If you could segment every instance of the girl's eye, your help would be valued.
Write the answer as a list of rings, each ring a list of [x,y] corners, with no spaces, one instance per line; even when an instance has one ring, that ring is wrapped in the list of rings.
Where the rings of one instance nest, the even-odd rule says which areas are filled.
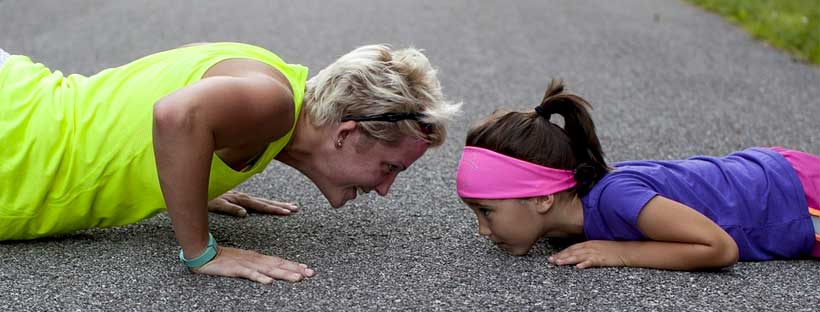
[[[491,211],[489,209],[483,208],[479,208],[479,211],[483,216],[488,217],[489,217]]]

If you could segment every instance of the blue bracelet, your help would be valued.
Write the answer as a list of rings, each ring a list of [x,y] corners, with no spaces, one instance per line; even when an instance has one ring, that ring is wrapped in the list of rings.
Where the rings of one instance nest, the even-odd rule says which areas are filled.
[[[180,250],[179,255],[180,261],[191,269],[194,269],[202,266],[206,264],[215,258],[217,254],[217,245],[215,240],[209,232],[209,239],[207,247],[203,253],[199,256],[193,259],[189,260],[185,258],[183,250]]]

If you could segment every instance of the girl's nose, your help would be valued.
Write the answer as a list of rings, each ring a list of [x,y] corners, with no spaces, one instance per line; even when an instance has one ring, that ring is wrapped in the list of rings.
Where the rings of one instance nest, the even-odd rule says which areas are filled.
[[[492,233],[490,229],[486,224],[480,217],[478,220],[479,234],[483,236],[490,236]]]

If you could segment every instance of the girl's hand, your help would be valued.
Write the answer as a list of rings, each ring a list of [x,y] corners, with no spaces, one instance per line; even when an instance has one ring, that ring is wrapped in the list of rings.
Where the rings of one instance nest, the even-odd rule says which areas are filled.
[[[246,217],[249,210],[259,213],[283,216],[287,216],[300,210],[295,204],[279,202],[251,196],[244,193],[233,191],[228,192],[208,202],[208,210],[211,212],[221,213],[237,217]]]
[[[592,240],[575,244],[549,257],[548,261],[553,264],[558,265],[573,265],[581,269],[595,267],[618,266],[628,266],[621,252],[627,246],[623,246],[623,242],[613,241]]]
[[[199,268],[193,269],[193,272],[203,274],[218,276],[246,278],[253,281],[265,284],[269,284],[276,280],[284,280],[292,282],[297,282],[307,277],[313,277],[314,271],[305,265],[277,257],[264,255],[253,251],[219,246],[217,255],[213,260]]]

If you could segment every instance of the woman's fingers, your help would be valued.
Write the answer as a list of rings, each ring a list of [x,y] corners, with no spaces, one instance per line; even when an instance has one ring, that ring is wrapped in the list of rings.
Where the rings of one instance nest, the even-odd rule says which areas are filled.
[[[259,213],[278,215],[289,215],[298,210],[295,205],[264,200],[262,199],[248,196],[239,198],[238,204],[248,208]]]
[[[217,257],[207,264],[193,271],[197,273],[230,277],[239,277],[266,284],[270,283],[274,280],[284,280],[293,282],[297,282],[312,276],[316,273],[306,265],[276,257],[264,255],[251,251],[228,247],[220,247],[220,251]]]
[[[298,211],[298,207],[296,205],[289,203],[278,202],[249,196],[239,197],[239,204],[257,212],[261,213],[279,215],[289,215]]]
[[[259,213],[286,216],[298,211],[300,209],[294,204],[274,201],[261,198],[254,197],[244,193],[233,191],[229,191],[218,198],[226,201],[236,206],[239,206],[246,210],[251,210]]]
[[[267,261],[271,266],[271,268],[276,268],[289,271],[295,273],[309,277],[313,275],[314,271],[310,269],[306,265],[291,261],[282,259],[278,257],[264,256],[268,258]]]
[[[269,284],[273,282],[274,278],[255,270],[250,270],[250,269],[246,271],[246,276],[241,275],[236,277],[241,277],[257,282],[264,284]]]
[[[268,269],[260,272],[270,277],[275,279],[286,280],[292,282],[297,282],[302,280],[305,276],[299,273],[288,270],[283,269],[274,267],[275,268]]]
[[[211,212],[220,213],[238,217],[243,217],[247,216],[247,210],[243,207],[239,205],[233,203],[222,197],[218,197],[208,203],[208,210]]]
[[[260,200],[268,204],[269,205],[282,208],[287,210],[291,212],[291,213],[300,211],[299,210],[299,208],[296,204],[292,203],[288,203],[269,200],[268,199],[258,198]]]

